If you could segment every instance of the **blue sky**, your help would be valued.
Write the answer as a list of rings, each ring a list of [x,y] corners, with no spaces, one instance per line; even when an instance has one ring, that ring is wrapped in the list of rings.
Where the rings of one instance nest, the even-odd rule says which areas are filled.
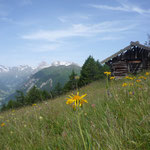
[[[62,61],[70,61],[82,65],[87,57],[91,55],[96,59],[102,60],[123,48],[129,45],[130,41],[138,41],[143,44],[147,39],[147,34],[150,33],[150,1],[148,0],[140,1],[142,0],[0,0],[0,65],[13,66],[25,64],[35,66],[42,61],[50,63],[57,60]]]

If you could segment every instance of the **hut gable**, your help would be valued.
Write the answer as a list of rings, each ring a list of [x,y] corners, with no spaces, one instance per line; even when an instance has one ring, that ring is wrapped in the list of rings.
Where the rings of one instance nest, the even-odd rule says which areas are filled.
[[[142,70],[149,69],[150,69],[150,47],[145,46],[141,44],[138,42],[131,42],[130,45],[119,51],[111,56],[107,58],[100,63],[104,64],[105,63],[110,66],[112,74],[113,75],[117,77],[121,76],[125,76],[130,73],[134,73],[133,74],[137,73]]]

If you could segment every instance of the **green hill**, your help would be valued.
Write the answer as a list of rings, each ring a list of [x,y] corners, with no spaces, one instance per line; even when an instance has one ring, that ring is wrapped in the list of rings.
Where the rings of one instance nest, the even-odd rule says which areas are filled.
[[[65,66],[66,65],[53,66],[46,68],[43,69],[34,74],[20,87],[17,89],[23,91],[25,93],[26,93],[34,86],[42,90],[50,91],[54,89],[58,82],[63,87],[65,83],[69,80],[69,76],[71,75],[73,69],[79,76],[81,68],[81,67],[71,64],[73,65]],[[5,100],[3,100],[3,103],[7,103],[10,99],[15,99],[15,97],[17,94],[15,91],[14,93],[5,98]]]
[[[19,149],[30,150],[81,150],[83,149],[92,150],[149,150],[150,148],[150,82],[150,78],[147,74],[146,78],[138,77],[136,79],[132,78],[114,81],[115,80],[110,81],[107,86],[105,80],[95,82],[79,90],[80,94],[81,95],[86,93],[88,95],[84,98],[89,102],[87,104],[83,104],[83,108],[79,112],[79,116],[77,111],[73,111],[72,107],[66,104],[66,99],[72,92],[69,93],[54,100],[36,104],[16,110],[12,110],[0,113],[0,149],[4,150],[7,149],[21,150]],[[108,89],[104,88],[108,86]],[[73,92],[75,95],[76,91]]]
[[[65,65],[61,65],[59,66],[52,66],[41,70],[36,73],[30,77],[30,79],[26,82],[22,88],[23,89],[26,91],[28,91],[34,86],[32,85],[36,85],[38,88],[43,89],[50,91],[51,90],[55,87],[57,83],[60,83],[63,87],[64,85],[69,79],[69,76],[71,73],[73,69],[78,75],[80,73],[80,69],[81,69],[79,66],[75,65],[63,66]]]

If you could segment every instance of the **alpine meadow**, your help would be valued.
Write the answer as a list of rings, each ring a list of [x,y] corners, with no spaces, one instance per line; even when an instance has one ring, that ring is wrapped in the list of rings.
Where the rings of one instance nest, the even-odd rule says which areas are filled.
[[[71,91],[65,94],[46,101],[42,101],[16,109],[10,109],[0,113],[1,122],[0,135],[0,149],[13,149],[18,150],[22,149],[27,150],[53,150],[60,149],[58,150],[82,149],[89,150],[93,149],[97,150],[102,149],[106,150],[127,149],[150,149],[150,130],[149,126],[150,120],[149,114],[150,114],[150,72],[143,72],[135,76],[127,76],[124,78],[116,80],[115,77],[111,78],[111,72],[101,66],[101,69],[104,70],[103,75],[104,78],[92,81],[80,88],[78,87]],[[90,63],[93,67],[94,61],[96,65],[98,63],[90,56],[86,61],[81,70],[81,74],[78,80],[85,79],[83,73]],[[91,77],[92,70],[86,74],[86,78]]]
[[[150,0],[0,0],[0,150],[150,150]]]

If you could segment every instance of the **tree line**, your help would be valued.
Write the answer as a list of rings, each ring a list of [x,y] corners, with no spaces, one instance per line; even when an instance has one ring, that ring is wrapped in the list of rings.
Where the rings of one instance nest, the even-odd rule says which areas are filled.
[[[62,87],[60,83],[56,83],[58,84],[49,92],[48,92],[45,90],[41,90],[39,89],[35,86],[30,89],[30,91],[25,94],[23,93],[25,92],[17,90],[16,93],[15,100],[10,100],[8,103],[8,104],[3,105],[2,109],[1,110],[13,109],[16,108],[34,104],[38,102],[41,102],[49,99],[53,99],[72,90],[74,90],[78,88],[80,88],[92,82],[97,80],[102,79],[105,77],[104,74],[105,71],[109,71],[109,67],[106,65],[101,65],[99,61],[97,59],[97,61],[91,56],[89,56],[86,60],[81,69],[80,75],[77,75],[72,69],[72,72],[70,76],[69,77],[69,81]]]

